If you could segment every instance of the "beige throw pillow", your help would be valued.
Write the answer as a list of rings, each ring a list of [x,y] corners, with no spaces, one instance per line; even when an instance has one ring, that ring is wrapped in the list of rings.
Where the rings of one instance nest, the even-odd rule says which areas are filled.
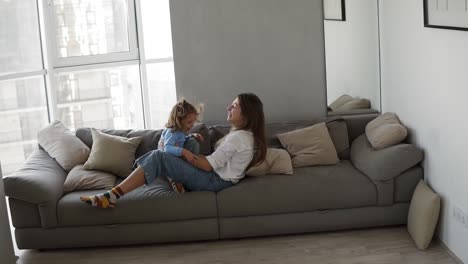
[[[74,135],[72,131],[65,126],[62,122],[57,120],[42,129],[38,133],[38,142],[51,157],[55,159],[60,166],[67,171],[69,171],[78,164],[83,164],[88,158],[91,150],[80,139]]]
[[[418,249],[423,250],[427,249],[431,241],[438,221],[440,209],[440,198],[438,194],[434,193],[430,187],[422,180],[420,180],[413,194],[409,210],[407,227],[409,233],[413,239]]]
[[[300,167],[318,165],[331,165],[335,164],[339,161],[336,150],[328,131],[326,124],[324,122],[305,128],[277,135],[282,145],[289,153],[292,157],[292,161],[293,167]]]
[[[333,101],[329,106],[333,111],[337,111],[341,106],[350,101],[353,100],[353,97],[349,95],[345,94],[343,95],[342,95]]]
[[[116,180],[116,176],[110,173],[99,171],[85,170],[82,165],[77,165],[69,172],[64,183],[63,189],[65,193],[66,193],[78,190],[103,189],[111,189],[115,184]]]
[[[99,170],[109,172],[121,177],[126,177],[131,173],[131,169],[135,158],[135,152],[142,138],[138,137],[128,138],[106,134],[93,128],[92,129],[93,144],[89,158],[84,165],[84,168],[88,170]]]
[[[338,107],[335,111],[344,111],[360,109],[369,109],[370,107],[370,101],[367,99],[363,99],[355,98],[351,100]]]
[[[401,142],[406,138],[407,134],[407,130],[400,122],[398,118],[395,113],[385,113],[368,123],[365,130],[366,135],[372,147],[378,150],[397,144]]]
[[[292,162],[289,154],[286,150],[282,149],[268,148],[267,151],[265,161],[264,161],[258,165],[251,168],[246,172],[246,176],[264,176],[270,174],[282,174],[291,175],[293,172]]]

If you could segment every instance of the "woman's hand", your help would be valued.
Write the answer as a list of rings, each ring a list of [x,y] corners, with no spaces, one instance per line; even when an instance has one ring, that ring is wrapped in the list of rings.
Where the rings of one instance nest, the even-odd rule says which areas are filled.
[[[194,138],[199,142],[203,142],[204,140],[204,138],[201,134],[197,133],[193,133],[190,135]]]
[[[193,165],[207,172],[209,172],[213,170],[212,166],[211,165],[208,161],[205,156],[201,155],[198,155],[197,158],[196,162]]]
[[[185,159],[187,161],[192,164],[194,164],[196,162],[197,158],[197,156],[193,154],[193,153],[186,149],[183,149],[182,151],[182,155]]]

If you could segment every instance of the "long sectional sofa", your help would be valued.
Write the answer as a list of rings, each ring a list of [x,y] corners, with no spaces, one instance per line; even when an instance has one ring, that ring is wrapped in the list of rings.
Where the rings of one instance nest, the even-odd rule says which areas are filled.
[[[138,244],[183,241],[210,240],[346,229],[406,224],[410,198],[417,183],[423,176],[423,171],[419,164],[423,158],[422,150],[410,144],[400,144],[380,150],[373,150],[364,133],[366,124],[378,115],[374,113],[354,116],[332,117],[325,121],[340,159],[337,165],[294,168],[294,175],[269,175],[262,177],[246,177],[234,186],[217,193],[209,192],[190,192],[182,194],[175,194],[165,179],[158,179],[153,184],[139,188],[120,199],[116,208],[105,210],[90,207],[79,200],[80,196],[103,192],[99,190],[77,191],[65,194],[62,187],[68,173],[42,149],[35,151],[27,160],[22,168],[4,180],[6,193],[8,197],[18,249],[43,249]],[[110,134],[129,137],[142,136],[143,140],[136,152],[136,158],[156,148],[162,130],[102,130]],[[309,126],[319,121],[300,121],[267,124],[267,139],[270,147],[282,147],[276,134]],[[223,125],[207,126],[199,123],[194,130],[205,135],[207,139],[201,147],[202,154],[210,154],[214,144],[228,129]],[[75,134],[88,146],[92,146],[91,129],[81,128]]]

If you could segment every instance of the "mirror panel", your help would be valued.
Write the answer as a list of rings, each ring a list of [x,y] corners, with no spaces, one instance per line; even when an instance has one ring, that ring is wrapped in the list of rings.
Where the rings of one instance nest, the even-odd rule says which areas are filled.
[[[381,108],[380,93],[380,68],[378,0],[345,0],[346,21],[326,20],[324,22],[326,64],[327,92],[328,115],[357,114],[375,112],[379,112]]]

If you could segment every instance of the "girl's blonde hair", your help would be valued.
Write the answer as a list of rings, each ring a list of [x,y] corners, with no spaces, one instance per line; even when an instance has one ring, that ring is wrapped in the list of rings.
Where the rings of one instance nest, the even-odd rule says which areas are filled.
[[[166,125],[167,128],[171,128],[175,130],[182,130],[182,120],[188,116],[190,114],[194,114],[199,115],[199,111],[191,104],[184,99],[181,99],[172,109],[168,119],[168,121]]]

